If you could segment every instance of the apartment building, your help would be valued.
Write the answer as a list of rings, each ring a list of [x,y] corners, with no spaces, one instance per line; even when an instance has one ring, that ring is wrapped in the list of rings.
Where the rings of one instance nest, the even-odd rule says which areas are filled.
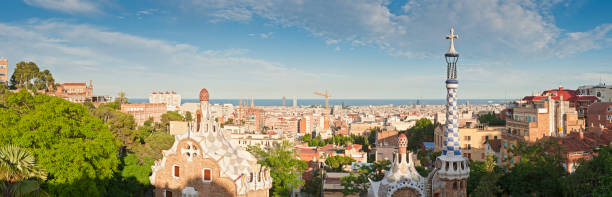
[[[145,121],[151,118],[156,122],[160,121],[162,115],[167,112],[167,108],[166,104],[162,103],[137,103],[133,104],[121,104],[121,112],[129,114],[133,116],[138,125],[143,125]]]
[[[459,128],[459,132],[460,146],[464,157],[477,161],[484,161],[486,158],[486,151],[485,142],[489,140],[494,140],[501,139],[504,127],[492,127],[480,125],[473,128]],[[434,151],[442,151],[443,147],[444,137],[444,126],[439,126],[434,131]]]

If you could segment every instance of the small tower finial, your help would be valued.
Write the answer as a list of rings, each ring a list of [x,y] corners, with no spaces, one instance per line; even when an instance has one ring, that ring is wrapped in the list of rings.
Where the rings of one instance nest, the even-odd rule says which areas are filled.
[[[445,54],[454,54],[452,55],[458,54],[454,47],[454,39],[458,39],[458,35],[454,34],[454,28],[451,27],[450,32],[450,34],[446,36],[446,39],[450,39],[450,46],[448,52]]]

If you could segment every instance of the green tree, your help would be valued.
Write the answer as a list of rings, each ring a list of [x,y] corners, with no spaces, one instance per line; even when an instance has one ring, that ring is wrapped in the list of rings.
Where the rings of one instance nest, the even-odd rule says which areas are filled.
[[[293,188],[298,188],[305,184],[301,177],[301,175],[307,167],[306,163],[298,158],[298,153],[293,149],[293,144],[287,141],[284,141],[280,143],[276,143],[271,147],[264,150],[257,146],[249,146],[248,150],[258,159],[258,163],[271,169],[271,176],[273,179],[273,185],[271,193],[275,196],[289,196]]]
[[[491,126],[504,126],[506,123],[506,121],[498,118],[496,115],[490,112],[488,114],[479,116],[477,120],[481,123],[487,124]]]
[[[471,194],[475,196],[492,197],[496,196],[503,191],[499,185],[498,186],[498,181],[501,176],[500,170],[496,165],[496,160],[495,156],[490,154],[491,155],[487,155],[486,160],[483,164],[484,170],[485,174],[481,176],[479,182],[477,186]]]
[[[31,150],[40,166],[48,172],[50,177],[43,186],[53,195],[63,196],[80,195],[104,195],[109,182],[116,170],[119,163],[117,156],[119,142],[114,139],[112,134],[102,121],[95,117],[90,115],[86,109],[80,104],[72,103],[60,98],[43,95],[32,95],[25,90],[7,97],[7,106],[0,107],[0,144],[13,144]]]
[[[563,159],[561,155],[561,147],[553,140],[543,140],[534,144],[528,145],[522,142],[510,150],[512,154],[520,158],[518,162],[510,169],[508,173],[501,177],[499,183],[505,193],[514,196],[525,196],[529,195],[544,196],[562,196],[562,177],[566,174],[562,164]]]
[[[185,114],[184,120],[188,122],[194,121],[193,120],[193,116],[191,112],[187,111]]]
[[[14,89],[23,88],[36,91],[37,90],[42,90],[49,91],[55,89],[55,81],[50,71],[46,70],[40,72],[38,66],[33,62],[23,62],[23,61],[16,64],[16,67],[10,80],[11,88]]]
[[[29,89],[33,87],[32,81],[39,76],[39,69],[37,65],[33,62],[23,62],[23,61],[16,64],[16,67],[10,80],[11,85],[13,89],[24,88]]]
[[[586,195],[599,196],[608,196],[612,195],[612,148],[606,146],[595,149],[597,155],[593,157],[593,159],[589,161],[583,161],[579,164],[574,173],[568,176],[564,182],[566,194],[568,196],[582,196]]]
[[[314,197],[318,197],[321,196],[322,180],[322,170],[321,170],[317,168],[313,170],[313,178],[309,180],[307,180],[304,186],[304,192]]]
[[[388,160],[384,160],[375,162],[368,166],[362,166],[357,172],[353,172],[348,176],[341,178],[341,185],[344,187],[342,191],[343,195],[358,194],[364,194],[369,187],[369,180],[375,181],[379,181],[383,179],[385,175],[384,172],[390,169],[391,162]]]
[[[327,168],[326,169],[326,170],[334,172],[341,172],[344,165],[349,165],[353,162],[356,161],[350,157],[338,155],[334,156],[332,156],[326,159],[325,162]]]
[[[13,145],[9,145],[0,148],[0,191],[5,197],[20,196],[37,196],[44,195],[47,194],[41,190],[38,179],[45,180],[47,173],[42,170],[36,165],[34,156],[30,152]]]
[[[134,119],[132,115],[127,114],[121,112],[115,108],[115,105],[108,103],[104,103],[106,104],[102,104],[97,108],[89,109],[90,114],[100,119],[107,125],[108,129],[112,132],[114,137],[120,141],[122,145],[122,150],[126,147],[136,142],[140,142],[144,137],[144,133],[139,132],[136,129],[137,124]]]
[[[115,97],[115,102],[120,104],[124,104],[129,103],[127,98],[125,92],[122,91],[118,93],[118,97],[116,99]]]
[[[427,141],[429,142],[433,141],[434,131],[436,125],[433,124],[430,120],[425,118],[420,118],[415,124],[412,128],[408,129],[405,133],[408,139],[408,146],[407,148],[412,151],[415,152],[421,148],[422,144],[422,143]]]

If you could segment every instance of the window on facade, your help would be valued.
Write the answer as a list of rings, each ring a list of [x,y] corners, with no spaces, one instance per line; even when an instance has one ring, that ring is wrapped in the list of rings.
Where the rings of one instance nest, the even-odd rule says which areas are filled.
[[[260,173],[259,171],[258,175],[257,179],[258,177],[257,181],[260,182],[261,182],[261,171]]]
[[[607,120],[612,120],[612,115],[607,115]]]
[[[471,150],[471,144],[467,144],[467,149],[470,150]]]
[[[164,190],[163,192],[163,196],[166,197],[172,197],[172,192],[169,190]]]
[[[180,176],[180,167],[178,165],[174,165],[173,168],[173,175],[176,179],[177,178]]]
[[[608,112],[612,112],[612,106],[611,106],[609,107],[608,108]]]
[[[455,183],[457,182],[453,183],[453,189],[456,190],[457,190],[457,183]]]
[[[494,136],[494,139],[497,140],[499,138],[496,136]]]
[[[485,136],[485,140],[489,140],[489,136]]]
[[[597,92],[597,97],[601,97],[601,92]]]
[[[524,131],[524,136],[529,136],[529,131],[527,130]]]
[[[249,178],[249,182],[253,182],[254,178],[253,179],[253,174],[251,171]]]
[[[504,148],[508,149],[507,148],[507,142],[504,142]]]
[[[203,172],[202,178],[204,182],[211,182],[212,180],[212,170],[207,168],[205,168],[204,170],[203,168],[202,174]]]
[[[481,153],[481,158],[484,159],[485,157],[485,153]]]
[[[471,140],[471,136],[464,136],[464,140],[469,141]]]

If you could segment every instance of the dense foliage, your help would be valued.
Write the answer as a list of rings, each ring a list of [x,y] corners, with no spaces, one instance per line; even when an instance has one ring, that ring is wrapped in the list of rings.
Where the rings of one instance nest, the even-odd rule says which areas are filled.
[[[415,152],[421,148],[423,142],[433,142],[434,136],[434,130],[436,126],[428,118],[422,118],[417,121],[413,127],[404,132],[408,139],[408,150]]]
[[[310,195],[314,197],[318,197],[321,196],[322,178],[322,174],[323,170],[317,168],[312,171],[312,173],[313,177],[311,179],[307,180],[306,181],[303,190],[305,193]]]
[[[369,180],[375,181],[379,181],[383,179],[385,175],[384,172],[390,170],[391,162],[388,160],[383,160],[381,161],[375,162],[370,165],[366,165],[361,167],[357,172],[351,172],[349,176],[341,178],[341,185],[345,188],[341,191],[344,195],[357,194],[365,194],[369,186]]]
[[[28,196],[36,196],[47,195],[40,187],[39,181],[46,179],[47,173],[40,169],[36,164],[34,156],[28,151],[13,145],[0,147],[0,194],[5,197]]]
[[[326,159],[325,161],[326,167],[326,171],[335,172],[340,172],[344,170],[342,169],[344,165],[349,165],[353,162],[355,162],[356,161],[352,158],[347,156],[337,155],[336,156],[332,156]]]
[[[488,114],[479,116],[478,119],[479,122],[491,126],[504,126],[506,123],[506,121],[502,119],[500,119],[494,114],[490,112]]]
[[[275,143],[271,148],[263,149],[257,146],[249,146],[248,151],[258,158],[258,163],[271,169],[271,176],[273,180],[273,186],[270,193],[276,196],[290,196],[293,188],[298,188],[304,185],[304,180],[301,179],[301,175],[307,167],[307,163],[299,159],[296,151],[293,147],[293,144],[287,141],[283,141],[282,143]]]
[[[470,161],[470,177],[468,181],[468,186],[467,188],[468,192],[475,196],[481,196],[486,197],[499,196],[497,195],[502,192],[502,188],[498,185],[498,181],[502,174],[501,168],[496,165],[496,159],[494,155],[487,155],[485,162],[478,162]]]
[[[41,168],[49,173],[49,178],[44,185],[51,194],[64,196],[79,195],[104,195],[120,161],[117,156],[119,142],[113,138],[112,134],[100,119],[90,115],[84,106],[79,104],[71,103],[60,98],[43,95],[33,95],[26,91],[8,95],[5,105],[0,107],[0,143],[5,144],[12,144],[26,149],[32,152]]]
[[[12,90],[13,89],[25,89],[37,91],[38,90],[43,90],[47,91],[55,89],[55,81],[52,75],[49,70],[40,71],[37,65],[33,62],[23,62],[23,61],[16,64],[16,67],[10,80]]]
[[[594,196],[612,196],[612,148],[608,147],[602,147],[598,150],[596,150],[597,155],[591,161],[583,161],[579,166],[574,173],[568,176],[565,181],[566,188],[565,186],[566,195],[571,196],[581,196],[585,194],[590,194]]]

